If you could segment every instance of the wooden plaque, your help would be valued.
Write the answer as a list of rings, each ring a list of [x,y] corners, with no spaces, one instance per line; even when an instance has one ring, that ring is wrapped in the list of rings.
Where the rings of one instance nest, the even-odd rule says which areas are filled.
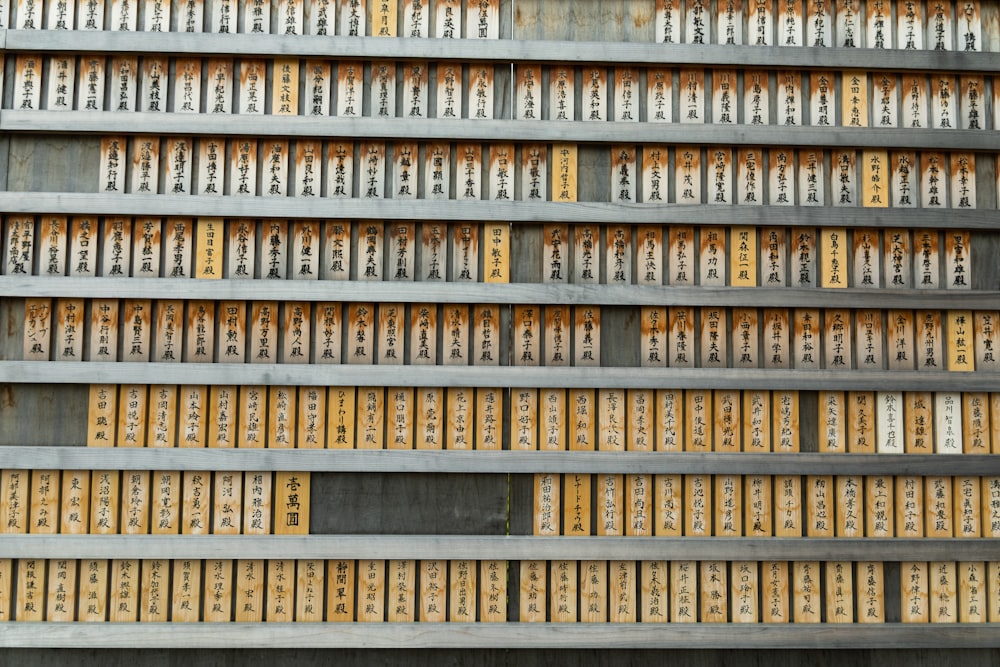
[[[416,618],[415,610],[416,602],[415,598],[416,564],[413,560],[389,560],[387,580],[388,595],[387,620],[391,622],[413,622]]]
[[[45,620],[59,622],[67,622],[74,621],[76,617],[76,601],[78,561],[66,559],[49,560],[48,585]],[[2,614],[1,618],[8,621],[9,597],[9,583],[12,579],[9,564],[6,569],[0,564],[0,610]]]
[[[835,561],[825,563],[824,597],[826,612],[825,617],[826,623],[851,623],[855,622],[854,611],[854,587],[853,566],[852,562]]]
[[[873,75],[872,118],[872,126],[879,127],[893,128],[899,126],[899,111],[897,99],[897,79],[895,75],[888,73],[877,73]],[[882,165],[888,165],[884,161]]]
[[[119,302],[115,299],[108,300],[98,299],[91,302],[90,340],[89,361],[119,361]],[[76,303],[72,300],[59,299],[56,303],[56,339],[55,346],[56,358],[64,361],[79,360],[83,358],[79,353],[83,331],[82,322],[82,303]]]
[[[820,232],[820,249],[822,265],[820,275],[820,286],[827,288],[844,288],[848,286],[847,271],[848,238],[846,228],[822,228]]]
[[[820,452],[847,452],[847,437],[845,429],[847,414],[846,398],[844,392],[823,391],[819,393],[819,416],[820,426],[818,447]]]
[[[236,564],[235,605],[235,618],[237,622],[259,622],[263,620],[264,609],[265,571],[265,560],[237,560]],[[351,591],[353,595],[353,585]]]
[[[687,5],[685,14],[684,29],[684,43],[689,44],[703,44],[710,43],[709,2],[702,0],[692,0]]]
[[[801,495],[801,476],[775,475],[774,480],[774,535],[781,537],[796,536],[802,536]]]
[[[957,562],[932,562],[928,563],[929,570],[930,623],[958,623],[958,587]]]
[[[327,414],[327,421],[328,425],[326,447],[332,449],[351,449],[355,448],[356,397],[354,388],[340,387],[330,387],[328,391]]]
[[[712,451],[713,431],[713,411],[712,392],[708,390],[685,390],[685,434],[684,451]]]
[[[545,561],[529,560],[531,561],[521,561],[520,572],[520,610],[518,617],[523,623],[540,623],[548,620],[545,612],[548,595],[546,589]]]
[[[551,561],[549,577],[550,585],[550,596],[549,605],[551,622],[577,622],[578,618],[577,596],[578,592],[577,583],[578,566],[576,561]]]
[[[445,444],[444,433],[443,429],[445,425],[444,403],[445,391],[439,388],[421,388],[416,394],[416,449],[443,449]]]
[[[955,77],[944,74],[930,75],[930,107],[931,127],[938,129],[952,129],[959,126],[959,106],[957,102],[958,91]]]
[[[970,250],[970,237],[968,231],[958,230],[954,231],[947,231],[944,236],[945,240],[945,289],[971,289]]]
[[[697,563],[693,561],[670,561],[669,596],[670,622],[675,623],[690,623],[697,622],[698,618],[697,610],[698,604],[698,597],[697,590],[699,577]]]
[[[885,623],[884,574],[883,563],[863,561],[857,563],[857,578],[858,585],[855,597],[858,609],[856,619],[857,623]]]
[[[77,95],[76,108],[81,110],[92,111],[104,111],[105,58],[95,55],[81,57],[79,69],[77,73],[79,79],[76,86]],[[37,82],[34,82],[34,77],[27,76],[31,69],[29,69],[23,78],[26,84],[32,81],[31,92],[33,96],[37,95]],[[24,105],[26,88],[23,86],[19,89],[21,105]],[[38,66],[38,71],[41,71],[41,60],[34,59]],[[32,100],[34,108],[38,108],[37,97]],[[26,68],[31,60],[30,58],[25,63]],[[102,155],[108,155],[102,150]],[[122,140],[121,136],[115,139]]]
[[[579,588],[579,622],[606,623],[608,602],[607,596],[608,576],[608,561],[580,561],[579,566],[580,583]]]
[[[758,602],[758,595],[760,590],[758,572],[758,563],[754,561],[733,561],[731,565],[730,588],[729,592],[731,603],[731,622],[736,623],[757,623],[761,617]]]
[[[75,3],[71,0],[51,0],[45,4],[45,22],[44,27],[48,30],[62,30],[73,29],[76,8]],[[0,27],[10,27],[7,20],[8,3],[4,2],[2,9],[2,13],[3,17],[0,21]]]
[[[919,3],[913,2],[904,5],[897,10],[897,24],[896,31],[897,47],[906,50],[922,50],[924,46],[923,15],[923,6]]]
[[[294,387],[282,386],[269,386],[267,399],[268,409],[266,448],[294,448],[296,431],[295,420],[297,413],[296,392]]]
[[[433,560],[421,560],[420,565],[420,587],[418,593],[419,604],[418,611],[418,620],[424,622],[444,622],[446,617],[447,597],[447,561]],[[520,620],[529,620],[522,616]]]
[[[357,564],[358,580],[357,620],[363,622],[383,622],[385,618],[384,596],[385,592],[385,560],[358,560]]]
[[[746,70],[744,74],[744,88],[743,111],[744,123],[757,126],[770,124],[769,115],[770,103],[768,75],[767,71],[753,70]]]
[[[648,122],[669,123],[673,121],[672,88],[672,70],[664,68],[648,68],[646,72],[647,78],[646,101],[646,118]]]
[[[385,440],[384,427],[384,389],[380,387],[359,387],[357,399],[357,449],[383,449]]]
[[[665,475],[661,474],[654,476],[654,534],[660,536],[680,536],[683,530],[684,510],[682,496],[682,475]]]
[[[239,414],[237,446],[252,448],[264,448],[266,441],[267,405],[267,394],[264,388],[257,386],[244,386],[239,387]]]
[[[734,69],[712,70],[712,79],[713,95],[712,99],[713,113],[712,123],[730,125],[738,122],[738,117],[734,103],[737,93],[737,73]]]
[[[232,620],[233,614],[235,588],[233,571],[234,561],[229,559],[210,559],[205,561],[204,589],[202,598],[204,607],[203,614],[203,620],[207,622],[228,622]]]
[[[487,63],[469,65],[469,89],[468,93],[469,101],[469,118],[478,119],[492,119],[494,115],[494,70],[492,65]]]
[[[806,487],[806,535],[810,537],[834,537],[834,515],[837,504],[834,500],[834,482],[832,476],[806,476],[805,481]]]
[[[816,561],[797,561],[792,564],[792,580],[793,620],[797,623],[820,623],[823,602],[820,590],[821,584],[820,563]]]
[[[667,592],[669,577],[667,561],[641,561],[640,588],[640,621],[647,623],[666,623],[669,619],[669,598]]]
[[[857,354],[856,367],[860,369],[880,370],[884,367],[882,350],[883,328],[881,310],[866,310],[855,311],[855,332],[854,337],[857,344]]]
[[[821,206],[825,204],[826,183],[824,165],[824,156],[822,151],[816,150],[801,150],[797,152],[798,158],[797,178],[798,202],[800,206]],[[787,162],[791,163],[790,157]]]
[[[434,3],[434,36],[440,38],[452,39],[461,37],[461,0],[440,0]]]
[[[790,343],[789,314],[786,309],[764,309],[763,314],[762,331],[764,339],[763,367],[768,368],[790,368],[793,354]]]
[[[291,622],[294,618],[295,605],[294,601],[296,584],[295,571],[295,561],[290,559],[272,559],[266,562],[267,581],[265,601],[264,620],[271,622]]]
[[[681,3],[677,0],[656,0],[655,7],[655,41],[659,43],[681,43],[681,35],[683,26],[680,15]]]
[[[416,249],[416,235],[414,222],[397,222],[390,224],[388,236],[390,258],[389,256],[388,279],[398,281],[412,281],[414,277],[414,268]]]
[[[681,123],[705,123],[705,106],[704,93],[705,89],[704,70],[698,69],[681,69],[679,76],[680,94],[679,119]]]
[[[998,341],[997,337],[1000,314],[995,311],[975,311],[974,316],[974,331],[975,361],[976,367],[982,370],[996,370],[998,366],[996,351],[998,347]]]
[[[240,534],[243,523],[243,476],[241,472],[219,471],[212,474],[213,480],[212,499],[213,501],[211,533],[216,534]],[[270,473],[248,473],[248,485],[247,492],[248,500],[252,500],[255,494],[260,498],[264,497],[262,493],[253,494],[251,488],[254,474],[262,474],[261,483],[265,474],[270,482]],[[258,534],[266,534],[267,530],[262,525],[251,531]],[[186,526],[182,526],[182,533],[192,532]],[[185,511],[189,510],[189,500],[185,498]],[[252,508],[248,507],[248,520]],[[252,524],[248,527],[254,528]]]
[[[820,346],[821,328],[820,311],[816,309],[797,309],[793,311],[791,356],[794,368],[816,369],[820,367]]]
[[[549,119],[571,121],[575,120],[575,70],[571,67],[557,65],[549,68]]]
[[[366,30],[367,17],[366,6],[366,0],[349,0],[345,3],[337,3],[340,5],[339,26],[338,35],[360,36],[366,36]]]
[[[810,97],[809,106],[810,124],[816,126],[832,126],[836,124],[836,91],[832,74],[827,71],[816,71],[810,73]]]
[[[976,208],[977,199],[975,167],[975,156],[971,153],[951,153],[949,166],[950,174],[950,200],[954,208],[965,209]]]
[[[910,562],[901,562],[900,567],[900,592],[901,622],[906,623],[926,623],[929,619],[929,604],[928,563]]]

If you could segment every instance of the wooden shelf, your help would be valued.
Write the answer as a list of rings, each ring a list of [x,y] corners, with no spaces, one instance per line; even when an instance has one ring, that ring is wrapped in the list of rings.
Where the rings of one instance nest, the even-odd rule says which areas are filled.
[[[0,293],[5,297],[34,297],[154,299],[267,300],[402,303],[486,303],[624,306],[673,306],[803,308],[851,308],[876,306],[881,309],[994,310],[1000,305],[1000,291],[889,289],[774,288],[651,286],[509,283],[300,280],[204,280],[185,278],[132,278],[17,276],[2,276],[0,280]],[[183,294],[178,294],[178,280],[183,281]]]
[[[55,623],[0,623],[0,647],[75,648],[165,648],[181,646],[187,649],[229,648],[234,649],[354,648],[411,649],[434,648],[499,648],[630,649],[705,648],[724,649],[805,648],[844,649],[995,648],[1000,623],[967,624],[805,624],[527,623]]]
[[[28,111],[5,109],[0,112],[0,131],[12,133],[135,134],[281,137],[298,138],[335,137],[343,139],[389,140],[418,138],[422,141],[568,142],[610,144],[614,143],[752,146],[790,146],[969,151],[1000,151],[1000,131],[809,126],[684,124],[675,123],[528,121],[520,120],[428,119],[319,116],[297,116],[88,111]]]
[[[63,192],[32,193],[7,191],[0,193],[0,214],[106,215],[308,219],[428,220],[445,221],[506,221],[514,224],[556,222],[575,224],[591,223],[670,224],[728,226],[733,225],[775,227],[781,226],[960,229],[993,231],[997,229],[997,209],[884,208],[650,204],[621,204],[605,202],[458,201],[387,199],[333,199],[324,197],[165,195],[115,194]]]
[[[411,60],[449,60],[504,63],[598,63],[604,65],[729,66],[790,68],[947,71],[994,73],[1000,69],[1000,53],[952,51],[847,48],[775,47],[651,43],[543,40],[492,40],[295,35],[221,34],[216,33],[35,30],[0,30],[0,47],[10,52],[70,53],[75,52],[174,55],[180,56],[293,57]]]
[[[66,384],[187,384],[262,385],[450,387],[502,387],[651,389],[668,387],[675,389],[773,389],[817,390],[989,392],[1000,386],[1000,372],[897,371],[742,369],[599,367],[440,366],[283,364],[218,364],[188,363],[0,361],[0,382],[19,384],[61,383]]]
[[[278,471],[326,472],[526,474],[539,473],[622,474],[862,475],[971,475],[975,476],[1000,475],[1000,456],[986,455],[801,453],[638,452],[524,451],[428,451],[406,450],[117,448],[23,446],[0,446],[0,469],[75,469]]]
[[[266,559],[468,559],[507,560],[708,560],[931,561],[995,561],[1000,539],[874,538],[830,538],[628,537],[595,536],[585,537],[548,537],[509,535],[66,535],[7,535],[0,542],[0,558],[157,559],[222,559],[243,558]]]

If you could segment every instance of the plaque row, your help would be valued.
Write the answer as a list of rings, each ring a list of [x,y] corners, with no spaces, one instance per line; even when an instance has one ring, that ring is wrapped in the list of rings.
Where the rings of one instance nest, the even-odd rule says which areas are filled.
[[[499,39],[499,0],[434,0],[432,9],[430,0],[385,1],[377,0],[222,0],[186,0],[176,3],[154,0],[5,0],[0,6],[0,28],[63,30],[98,30],[117,31],[238,33],[290,35],[412,37]]]
[[[518,146],[508,143],[485,145],[479,143],[357,142],[311,139],[292,141],[277,139],[206,137],[173,137],[165,139],[143,135],[128,140],[124,137],[106,137],[102,140],[97,192],[112,194],[216,195],[347,199],[462,200],[546,200],[550,179],[554,189],[552,200],[576,201],[576,146],[535,144]],[[547,170],[550,152],[560,152],[566,146],[567,160],[550,175]]]
[[[239,559],[183,560],[139,559],[84,560],[0,559],[0,619],[17,621],[160,622],[421,622],[696,623],[885,623],[889,610],[904,623],[980,623],[1000,620],[1000,563],[978,561],[950,561],[889,563],[840,561],[569,561],[436,560],[253,560]],[[899,574],[899,596],[886,592],[896,588],[887,580]],[[516,607],[508,610],[508,592],[518,591]]]
[[[494,388],[319,387],[255,386],[91,385],[90,390],[86,445],[94,447],[148,447],[398,449],[501,450],[503,443],[502,433],[506,391]]]
[[[544,283],[666,285],[720,287],[782,287],[944,289],[970,289],[973,283],[969,232],[916,229],[778,228],[735,226],[730,227],[671,225],[630,225],[546,224],[542,229],[543,256],[540,279]]]
[[[672,536],[707,537],[782,537],[959,538],[1000,537],[1000,477],[947,477],[823,475],[700,475],[696,474],[614,475],[565,474],[536,474],[534,485],[534,535]]]
[[[35,216],[7,216],[4,222],[4,273],[9,276],[42,276],[229,279],[362,280],[488,282],[509,282],[510,226],[506,223],[384,222],[380,221],[316,220],[301,221],[205,218],[144,218],[46,215],[37,220]]]
[[[28,298],[25,302],[22,359],[34,361],[112,361],[229,363],[592,366],[602,366],[601,308],[596,306],[501,306],[493,304],[412,304],[352,302],[148,300]],[[726,308],[645,306],[638,310],[640,331],[626,334],[627,339],[638,335],[639,355],[622,358],[610,337],[605,347],[621,364],[655,367],[846,369],[915,371],[988,371],[997,369],[997,312],[963,310]],[[505,317],[513,314],[513,330],[507,334]],[[623,334],[613,325],[609,337]]]
[[[861,70],[785,70],[624,67],[517,64],[515,118],[525,120],[603,121],[766,126],[822,126],[952,129],[986,129],[990,120],[985,102],[999,92],[991,77],[977,75],[877,72]]]
[[[53,55],[25,54],[15,58],[12,108],[20,110],[85,110],[293,116],[339,116],[344,117],[489,119],[501,117],[504,99],[494,97],[495,66],[491,63],[363,61],[300,60],[296,58],[248,59],[149,56]]]
[[[189,301],[129,299],[55,299],[27,299],[23,359],[41,361],[112,361],[230,363],[472,365],[496,366],[506,362],[506,338],[501,336],[501,320],[510,310],[499,305],[363,303],[276,301]],[[577,307],[574,341],[579,350],[579,365],[599,365],[599,308]],[[568,351],[570,331],[564,331]]]
[[[184,560],[144,559],[80,560],[0,559],[0,621],[220,622],[362,621],[375,622],[415,621],[414,606],[419,592],[421,621],[506,621],[506,561],[395,561],[373,560],[346,561],[302,560]],[[421,586],[416,588],[416,564],[420,564]]]
[[[277,58],[270,60],[185,57],[21,54],[14,59],[12,109],[91,110],[223,114],[397,118],[492,119],[507,116],[502,94],[495,94],[496,80],[506,69],[490,63],[407,61],[336,61],[316,59]],[[876,72],[861,70],[781,70],[582,66],[517,64],[514,117],[521,120],[608,121],[768,126],[825,126],[948,129],[997,129],[999,88],[991,76],[976,75]]]
[[[1,533],[61,534],[295,534],[308,532],[310,475],[306,473],[166,471],[4,470],[0,474],[4,496],[0,501]]]
[[[883,0],[802,1],[798,0],[687,0],[683,3],[679,0],[655,0],[655,41],[666,43],[826,47],[882,49],[984,51],[981,2],[922,1],[899,3]]]
[[[820,391],[815,411],[804,418],[818,421],[817,433],[803,433],[800,424],[800,397],[798,391],[734,390],[655,390],[492,388],[327,387],[163,385],[92,385],[90,389],[86,445],[94,447],[413,449],[556,451],[797,452],[805,447],[822,453],[885,454],[987,454],[1000,452],[1000,393]],[[502,429],[507,404],[509,408],[509,443],[504,443]]]
[[[900,151],[844,149],[807,149],[713,146],[624,144],[610,146],[610,201],[618,203],[654,203],[734,205],[937,208],[973,209],[977,207],[976,154],[965,152]],[[994,161],[989,157],[979,157],[987,164]]]

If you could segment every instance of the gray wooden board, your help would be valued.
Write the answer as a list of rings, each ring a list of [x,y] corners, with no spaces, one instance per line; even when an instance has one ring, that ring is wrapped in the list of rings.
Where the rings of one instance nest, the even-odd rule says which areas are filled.
[[[487,221],[504,220],[515,224],[524,222],[619,223],[626,218],[631,224],[657,224],[773,226],[802,226],[802,210],[793,207],[777,206],[733,206],[654,204],[617,204],[606,202],[450,201],[389,199],[353,199],[332,201],[326,198],[181,196],[85,194],[71,191],[54,192],[43,198],[25,196],[23,191],[0,192],[0,213],[92,214],[155,216],[188,216],[250,218],[329,218],[334,206],[337,218],[352,218],[392,220]],[[809,226],[860,226],[872,228],[896,228],[901,227],[983,230],[996,230],[996,209],[949,209],[946,216],[936,209],[876,209],[852,207],[809,208]]]
[[[953,51],[933,51],[873,50],[852,48],[794,49],[771,49],[748,46],[662,44],[651,41],[594,41],[594,31],[579,41],[532,39],[492,40],[487,43],[472,39],[383,39],[375,37],[305,36],[164,32],[16,31],[5,31],[6,50],[18,52],[84,52],[224,55],[242,57],[298,57],[407,60],[411,59],[507,62],[550,62],[655,65],[666,63],[711,66],[738,63],[745,67],[860,69],[917,70],[991,73],[1000,69],[1000,53]],[[572,21],[562,21],[563,25],[573,31]],[[566,40],[576,36],[575,32],[564,32]],[[564,10],[559,4],[552,7],[562,15]],[[591,21],[597,17],[591,10]]]
[[[7,163],[6,187],[8,191],[61,192],[93,192],[97,187],[96,169],[100,162],[100,139],[93,137],[48,136],[44,137],[10,136]],[[66,169],[67,165],[94,165],[94,169]]]
[[[468,283],[363,281],[359,282],[333,281],[190,280],[135,278],[124,281],[112,278],[66,277],[4,277],[0,278],[0,297],[171,298],[230,300],[280,300],[309,301],[483,303],[662,306],[716,306],[811,307],[820,302],[827,308],[873,307],[907,309],[996,309],[1000,296],[995,283],[990,291],[945,292],[940,290],[784,288],[756,288],[749,293],[746,289],[725,287],[633,286],[516,283]],[[184,295],[177,294],[178,284],[183,286]]]
[[[20,445],[33,446],[37,445],[58,446],[79,445],[85,437],[87,418],[88,388],[85,384],[37,386],[17,384],[0,384],[0,411],[4,415],[0,420],[0,443],[7,445]],[[45,415],[45,419],[35,419],[39,415]],[[22,418],[11,418],[7,415],[17,415]]]
[[[387,494],[432,506],[437,502],[433,473],[476,473],[482,477],[449,477],[455,488],[442,485],[447,492],[503,496],[507,482],[494,486],[496,474],[510,473],[705,474],[850,475],[1000,475],[1000,457],[985,455],[943,457],[939,455],[811,453],[763,454],[710,452],[649,452],[360,450],[264,449],[113,448],[22,446],[0,446],[0,469],[73,469],[270,470],[294,470],[321,473],[313,476],[313,498],[326,498],[329,493],[339,499],[330,506],[351,515],[346,508],[358,503],[357,516],[337,517],[313,517],[314,532],[369,532],[381,526],[380,532],[420,532],[421,522],[406,530],[384,528],[385,521],[369,521],[371,510],[382,514],[392,527],[406,523],[390,513],[410,510],[390,501],[381,510],[370,502],[371,497],[387,498]],[[421,473],[412,487],[405,476],[387,476],[382,473]],[[339,473],[378,473],[371,478]],[[401,483],[413,490],[407,492],[398,488]],[[431,506],[422,511],[438,511]]]
[[[236,123],[227,114],[134,113],[79,111],[28,111],[4,109],[0,113],[0,131],[18,133],[28,132],[39,133],[128,133],[172,135],[209,134],[216,136],[255,135],[259,136],[322,137],[402,139],[420,137],[426,140],[543,142],[548,141],[618,143],[641,143],[649,139],[650,128],[643,123],[625,122],[570,123],[550,120],[531,121],[495,120],[408,119],[404,122],[394,118],[315,116],[245,115]],[[1000,149],[1000,132],[996,131],[794,126],[724,126],[709,124],[661,124],[656,127],[657,141],[664,143],[804,146],[829,147],[862,145],[871,148],[896,148],[940,150],[993,151]]]
[[[325,667],[333,662],[342,667],[407,664],[413,667],[439,667],[443,665],[467,665],[471,667],[504,667],[515,664],[521,667],[555,667],[591,664],[603,667],[639,667],[651,664],[676,664],[696,666],[735,665],[742,667],[795,667],[806,664],[822,667],[913,667],[917,665],[960,665],[964,667],[996,667],[998,649],[957,647],[947,648],[861,649],[822,650],[818,649],[776,649],[720,648],[665,649],[509,648],[504,644],[502,648],[433,649],[427,648],[353,648],[342,646],[326,649],[299,646],[292,648],[178,649],[167,651],[136,648],[118,649],[89,648],[84,651],[68,651],[55,648],[8,648],[5,653],[12,663],[25,667],[131,667],[138,664],[156,667],[173,667],[180,661],[187,667],[213,667],[255,664],[265,664],[277,667]],[[925,625],[921,628],[926,632],[934,629]]]
[[[348,385],[371,386],[477,387],[512,386],[627,389],[671,387],[682,389],[759,389],[913,391],[995,391],[1000,381],[1000,373],[919,372],[915,371],[868,371],[861,373],[848,370],[715,369],[710,373],[698,368],[421,366],[417,367],[345,365],[341,366],[286,364],[180,364],[127,362],[38,362],[0,361],[0,383],[60,383],[73,384],[114,383],[280,385]]]
[[[489,474],[432,474],[452,472],[470,472],[478,468],[474,465],[463,471],[442,469],[436,466],[425,467],[426,473],[418,473],[415,468],[407,468],[415,474],[384,474],[375,466],[365,465],[355,469],[362,474],[326,472],[311,474],[312,509],[310,534],[476,534],[503,535],[506,529],[507,509],[507,475],[500,471]],[[292,469],[287,466],[274,468],[266,466],[258,469]]]
[[[995,559],[1000,539],[946,539],[820,538],[632,537],[591,536],[587,537],[547,537],[504,535],[219,535],[67,535],[18,534],[6,536],[0,544],[0,558],[70,558],[93,559],[118,558],[206,559],[219,558],[286,558],[290,553],[301,559],[483,559],[510,560],[775,560],[974,561]]]

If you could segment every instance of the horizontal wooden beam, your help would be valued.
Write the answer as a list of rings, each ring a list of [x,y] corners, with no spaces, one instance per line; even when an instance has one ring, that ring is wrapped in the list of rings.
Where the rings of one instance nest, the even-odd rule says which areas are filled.
[[[273,300],[400,303],[417,302],[645,306],[778,307],[814,307],[820,302],[825,308],[960,309],[995,309],[1000,303],[1000,291],[964,291],[881,289],[768,288],[652,286],[640,285],[625,286],[580,284],[409,282],[383,281],[185,280],[180,295],[177,279],[16,276],[0,276],[0,295],[7,297],[124,298],[158,299]]]
[[[450,60],[504,63],[514,62],[597,63],[606,64],[727,66],[737,62],[746,67],[955,71],[992,73],[1000,69],[1000,54],[983,52],[846,48],[774,48],[753,46],[673,44],[641,42],[614,42],[531,40],[401,39],[366,37],[158,32],[7,30],[5,49],[14,52],[150,53],[185,56],[195,53],[210,56],[260,57],[299,57],[408,60]]]
[[[464,141],[627,143],[762,145],[825,147],[853,146],[868,148],[985,151],[1000,151],[1000,131],[892,128],[867,128],[769,125],[761,126],[741,125],[737,126],[619,122],[566,123],[561,121],[471,120],[311,116],[296,116],[121,112],[67,111],[26,111],[0,110],[0,132],[135,134],[236,136],[325,137],[347,138]]]
[[[62,383],[71,384],[116,383],[353,386],[590,388],[761,389],[904,391],[995,391],[1000,384],[1000,373],[992,372],[812,370],[600,367],[487,367],[366,365],[242,364],[0,361],[0,383],[29,384]]]
[[[615,649],[843,649],[995,648],[1000,627],[997,623],[967,624],[841,624],[569,623],[123,623],[8,622],[0,624],[0,648],[124,648],[247,649],[344,648],[411,649],[441,648],[464,649],[494,648]]]
[[[333,472],[527,474],[533,473],[628,474],[904,475],[1000,475],[1000,457],[985,455],[954,456],[909,454],[782,453],[777,454],[698,452],[469,451],[261,449],[117,448],[90,448],[79,446],[0,446],[0,469],[38,469],[211,470]]]
[[[202,559],[227,558],[372,559],[609,560],[771,560],[954,561],[996,560],[1000,543],[999,539],[931,539],[835,538],[621,537],[602,536],[582,537],[547,537],[504,535],[70,535],[7,534],[0,542],[0,558],[77,558],[84,559],[125,558]]]
[[[604,223],[712,225],[843,227],[889,228],[922,227],[945,229],[997,230],[997,209],[933,209],[833,207],[738,206],[656,204],[622,204],[601,202],[453,201],[387,199],[335,199],[312,197],[252,197],[232,196],[118,195],[60,192],[32,193],[0,191],[0,214],[120,215],[255,218],[423,220],[452,221],[505,221],[513,223],[559,222],[589,224]]]

